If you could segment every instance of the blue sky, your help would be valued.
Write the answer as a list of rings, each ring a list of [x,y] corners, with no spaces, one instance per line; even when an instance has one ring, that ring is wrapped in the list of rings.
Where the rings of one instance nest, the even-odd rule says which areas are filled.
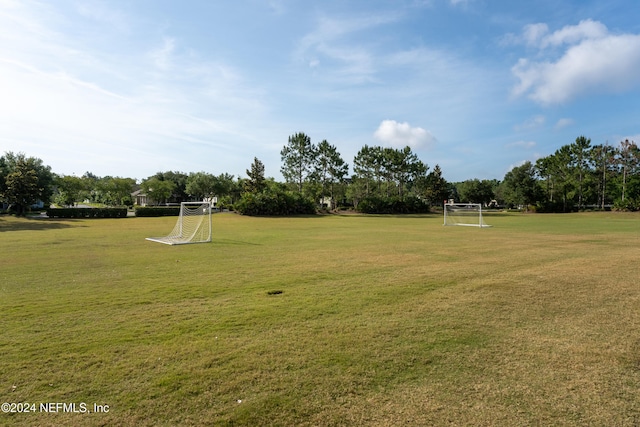
[[[501,0],[334,0],[312,1],[276,0],[107,0],[0,0],[0,154],[10,150],[40,158],[57,173],[81,175],[85,172],[143,179],[159,171],[227,173],[242,177],[256,156],[266,165],[266,175],[282,180],[280,151],[291,134],[304,131],[315,144],[326,138],[350,165],[354,156],[364,144],[398,147],[409,145],[430,168],[439,163],[447,180],[500,179],[513,167],[548,155],[583,134],[595,144],[640,138],[640,4],[635,0],[521,1]]]

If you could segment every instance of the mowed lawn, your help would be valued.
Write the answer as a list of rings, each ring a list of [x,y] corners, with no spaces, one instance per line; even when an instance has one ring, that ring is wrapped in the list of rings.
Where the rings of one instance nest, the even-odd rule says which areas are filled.
[[[176,425],[319,426],[474,425],[639,426],[640,418],[640,214],[588,213],[563,215],[497,214],[485,218],[492,228],[443,227],[441,216],[325,216],[294,218],[260,218],[215,214],[213,243],[171,246],[146,241],[144,237],[164,235],[172,229],[176,218],[57,220],[0,218],[0,402],[37,404],[36,413],[0,413],[0,425],[70,425],[172,426]],[[75,403],[78,413],[40,411],[40,403]],[[94,405],[108,405],[108,412],[92,413]]]

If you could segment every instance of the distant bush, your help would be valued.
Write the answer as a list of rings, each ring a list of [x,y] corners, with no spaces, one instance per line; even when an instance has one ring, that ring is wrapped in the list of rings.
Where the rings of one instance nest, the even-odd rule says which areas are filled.
[[[566,204],[562,201],[545,201],[536,203],[535,212],[542,213],[556,213],[573,212],[574,208],[573,204],[569,203]]]
[[[285,191],[280,191],[268,190],[261,193],[244,193],[239,201],[234,204],[235,210],[243,215],[258,216],[282,216],[293,215],[316,214],[314,202],[297,193],[293,193]]]
[[[180,207],[143,207],[135,207],[135,217],[152,217],[175,216],[179,216],[180,212]]]
[[[640,200],[632,198],[627,198],[623,201],[620,199],[616,200],[614,203],[613,209],[617,211],[628,211],[632,212],[640,210]]]
[[[397,197],[383,198],[381,197],[371,196],[360,200],[356,210],[363,213],[376,214],[407,214],[428,213],[429,211],[429,205],[416,197],[410,196],[401,199]]]
[[[218,199],[217,208],[221,211],[226,210],[233,211],[234,209],[233,201],[231,197],[229,196],[223,196]]]
[[[47,208],[46,213],[49,218],[123,218],[127,217],[127,208]]]

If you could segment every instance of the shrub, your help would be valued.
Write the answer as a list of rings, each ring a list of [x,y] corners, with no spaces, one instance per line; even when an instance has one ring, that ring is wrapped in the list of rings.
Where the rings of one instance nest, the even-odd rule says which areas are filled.
[[[429,205],[420,199],[414,196],[409,196],[402,199],[397,197],[383,198],[375,196],[369,196],[359,201],[357,211],[364,213],[375,214],[407,214],[428,213],[429,211]]]
[[[543,213],[556,213],[571,212],[574,208],[572,203],[568,203],[565,207],[563,201],[545,201],[536,203],[536,212]]]
[[[291,193],[286,191],[274,190],[267,190],[261,193],[244,193],[239,201],[235,203],[234,207],[236,211],[244,215],[257,216],[261,215],[266,216],[280,216],[291,215],[316,214],[314,202],[297,193]]]
[[[179,216],[180,212],[180,207],[143,207],[135,207],[135,217],[151,217],[174,216]]]
[[[629,211],[631,212],[640,210],[640,200],[632,198],[628,198],[624,200],[619,199],[614,202],[613,209],[617,211]]]
[[[217,207],[222,211],[226,209],[233,212],[234,208],[233,201],[231,197],[229,196],[223,196],[218,199]]]
[[[46,213],[49,218],[123,218],[127,217],[127,207],[122,208],[50,208],[46,210]]]

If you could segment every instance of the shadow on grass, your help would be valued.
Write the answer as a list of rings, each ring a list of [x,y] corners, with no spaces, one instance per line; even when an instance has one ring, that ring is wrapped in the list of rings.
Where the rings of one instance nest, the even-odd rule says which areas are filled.
[[[514,217],[522,214],[523,215],[527,215],[524,213],[514,213],[495,211],[497,212],[491,211],[482,211],[483,217]]]
[[[442,216],[442,213],[435,213],[432,212],[428,213],[422,213],[402,214],[398,214],[370,213],[359,213],[337,214],[335,215],[338,216],[347,218],[351,217],[356,218],[390,218],[413,219],[437,218]]]
[[[237,246],[248,246],[246,245],[253,246],[262,246],[261,244],[255,243],[242,241],[227,239],[213,239],[212,242],[214,244],[226,245]]]
[[[80,226],[77,220],[70,219],[66,220],[54,220],[46,218],[36,217],[17,218],[13,217],[0,216],[0,232],[21,231],[40,231],[56,229],[62,229]]]

